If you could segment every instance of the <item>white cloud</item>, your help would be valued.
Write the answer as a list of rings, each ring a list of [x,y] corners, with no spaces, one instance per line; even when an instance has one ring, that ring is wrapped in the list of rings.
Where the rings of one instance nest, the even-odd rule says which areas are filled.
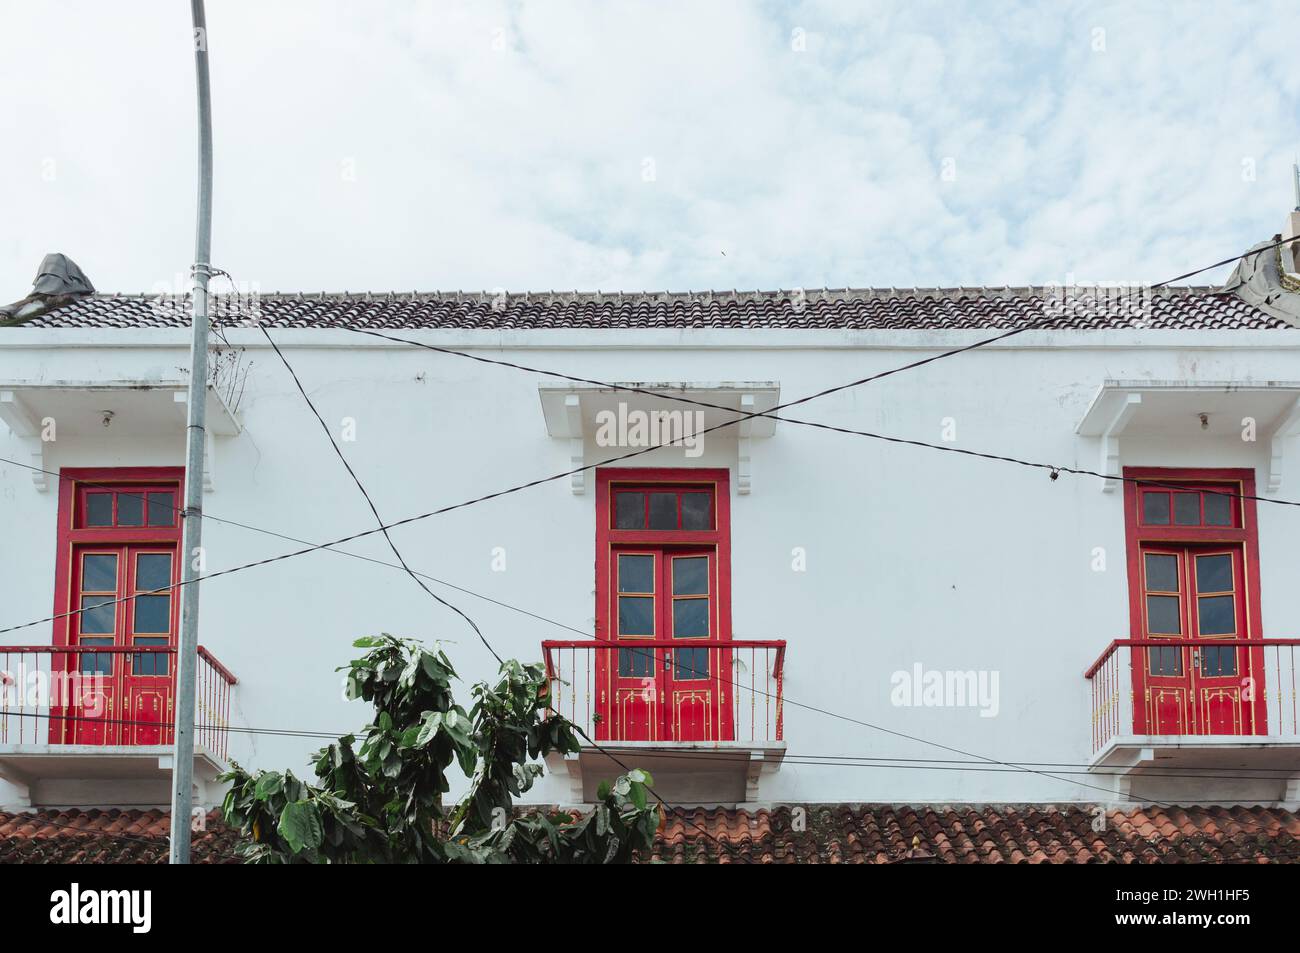
[[[266,290],[461,288],[667,288],[1017,283],[1080,278],[1158,280],[1239,251],[1277,230],[1288,207],[1300,90],[1284,5],[1179,5],[1177,12],[1122,3],[1058,6],[675,3],[221,3],[209,3],[217,150],[214,261]],[[188,9],[171,1],[121,6],[84,2],[15,6],[0,38],[0,77],[10,107],[0,114],[0,300],[23,295],[43,252],[71,254],[102,290],[145,291],[187,269],[192,254],[195,146]],[[944,158],[955,161],[955,180],[940,177]],[[1242,181],[1243,159],[1254,162],[1255,181]],[[803,30],[803,52],[791,48],[794,29]]]

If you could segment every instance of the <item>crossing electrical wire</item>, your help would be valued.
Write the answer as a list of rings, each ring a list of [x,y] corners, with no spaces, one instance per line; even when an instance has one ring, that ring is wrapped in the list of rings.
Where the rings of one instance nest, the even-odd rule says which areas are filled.
[[[591,633],[549,618],[418,570],[413,571],[422,578],[497,606],[586,637],[592,637]],[[89,481],[0,456],[0,463],[21,467],[81,486],[108,490],[143,500],[143,495],[128,493],[111,484]],[[239,528],[300,545],[315,546],[311,541],[246,523],[216,516],[205,510],[201,515],[201,519]],[[363,561],[387,568],[401,571],[403,566],[359,553],[336,548],[328,548],[323,551]],[[184,509],[172,506],[172,510],[184,514]]]
[[[637,449],[611,458],[564,471],[390,523],[381,523],[379,527],[321,544],[196,577],[195,582],[303,555],[321,549],[327,549],[397,527],[452,512],[611,464],[640,456],[679,442],[675,441]],[[1006,332],[843,384],[837,385],[791,401],[776,405],[767,411],[745,412],[735,419],[721,422],[694,435],[700,436],[759,417],[770,417],[782,410],[989,345],[1021,333],[1056,317],[1047,316]],[[1245,253],[1152,285],[1157,288],[1216,267],[1243,259],[1281,245],[1288,239]],[[133,596],[18,625],[0,628],[0,634],[50,622],[94,608],[131,600]],[[1115,476],[1019,460],[1008,457],[1006,461],[1021,463],[1058,472],[1069,472],[1114,479]],[[1300,506],[1300,501],[1282,501],[1271,498],[1259,498],[1268,501]],[[167,591],[175,585],[140,595]],[[974,451],[962,451],[970,455],[980,455]],[[901,438],[892,438],[898,442],[906,442]],[[938,446],[917,443],[934,448]]]
[[[484,636],[478,625],[461,609],[435,593],[409,566],[393,540],[372,498],[339,446],[330,429],[305,390],[296,372],[265,327],[259,325],[263,334],[292,378],[305,403],[316,418],[335,452],[365,500],[383,533],[384,538],[403,569],[422,590],[440,604],[458,614],[471,628],[500,665],[504,665],[504,661]]]
[[[463,611],[437,595],[413,572],[394,543],[374,502],[338,445],[324,419],[314,405],[293,368],[265,327],[261,327],[263,334],[292,377],[301,395],[320,424],[338,457],[342,462],[369,506],[390,548],[407,574],[429,595],[442,605],[453,610],[469,624],[480,640],[501,666],[505,665],[504,660],[486,638],[476,623]],[[631,770],[617,758],[610,754],[586,735],[578,726],[572,726],[598,751],[608,757],[627,772]],[[666,811],[673,807],[647,783],[646,789]],[[702,833],[722,846],[705,828],[699,827]]]
[[[387,536],[387,530],[397,526],[435,516],[524,490],[534,486],[571,476],[594,468],[645,454],[661,447],[674,444],[678,441],[671,441],[667,444],[643,448],[603,461],[577,468],[489,494],[413,517],[387,524],[381,521],[378,529],[357,534],[327,543],[249,563],[212,573],[202,574],[189,581],[196,582],[246,569],[279,561],[312,552],[318,549],[330,548],[381,531]],[[887,377],[900,372],[913,369],[1000,341],[1021,333],[1031,328],[1057,318],[1054,314],[1038,320],[994,336],[960,347],[948,350],[871,376],[823,390],[796,400],[780,404],[767,411],[743,414],[734,420],[726,421],[700,432],[697,436],[714,431],[760,416],[773,416],[778,411],[823,397],[841,391]],[[938,747],[958,753],[980,758],[991,763],[1003,764],[1007,763],[965,752],[955,748],[915,737],[844,716],[837,716],[832,713],[819,709],[803,706],[833,717],[842,717],[846,720],[856,722],[870,728],[922,743]],[[1157,288],[1219,266],[1241,260],[1252,255],[1260,253],[1284,243],[1278,242],[1271,245],[1240,255],[1229,258],[1216,263],[1155,284],[1151,288]],[[48,618],[29,623],[0,629],[0,634],[45,623],[76,614],[101,605],[112,605],[134,599],[135,595],[102,603],[71,612],[59,614]],[[1048,465],[1037,464],[1051,470],[1054,477],[1057,472],[1077,472],[1072,470],[1068,471],[1064,468],[1052,467]],[[177,587],[184,583],[177,583],[172,586],[150,591],[153,592],[164,592]],[[1110,475],[1088,473],[1087,475],[1101,476],[1108,479]],[[1027,461],[1017,461],[1012,458],[1007,458],[1014,462],[1020,462],[1029,465],[1034,465]],[[1030,771],[1029,773],[1043,774],[1046,778],[1052,776],[1042,772]],[[900,438],[896,438],[897,442],[907,442]],[[974,451],[970,451],[970,455],[980,455]],[[330,433],[331,444],[334,438]],[[936,445],[926,445],[934,448]],[[1290,505],[1300,505],[1294,503]],[[1055,780],[1065,780],[1059,778]],[[328,426],[326,430],[328,435]]]

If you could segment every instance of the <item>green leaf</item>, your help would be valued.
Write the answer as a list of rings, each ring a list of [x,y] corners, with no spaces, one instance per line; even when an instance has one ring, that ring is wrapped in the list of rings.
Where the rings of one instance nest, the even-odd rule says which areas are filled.
[[[638,783],[632,783],[629,795],[635,807],[639,810],[644,810],[647,805],[647,794],[645,785]]]
[[[442,714],[439,712],[431,712],[425,719],[417,737],[415,743],[417,747],[422,747],[426,745],[437,735],[442,723]]]
[[[314,804],[306,800],[290,802],[281,815],[278,829],[280,834],[294,853],[300,853],[304,850],[313,850],[320,846],[323,836],[318,810]]]
[[[267,800],[283,789],[283,776],[277,772],[265,772],[257,780],[253,795],[259,800]]]

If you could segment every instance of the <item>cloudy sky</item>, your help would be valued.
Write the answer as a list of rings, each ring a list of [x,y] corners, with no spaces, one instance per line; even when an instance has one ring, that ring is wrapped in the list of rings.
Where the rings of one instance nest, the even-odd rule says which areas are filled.
[[[465,3],[208,1],[216,145],[214,263],[261,290],[675,289],[994,284],[1057,281],[1156,281],[1230,255],[1277,232],[1293,202],[1290,165],[1300,143],[1300,69],[1296,69],[1294,4],[1091,3],[629,2]],[[76,259],[101,291],[148,291],[174,285],[193,257],[195,154],[194,83],[187,2],[80,2],[7,4],[0,39],[0,301],[25,295],[42,253],[59,250]]]

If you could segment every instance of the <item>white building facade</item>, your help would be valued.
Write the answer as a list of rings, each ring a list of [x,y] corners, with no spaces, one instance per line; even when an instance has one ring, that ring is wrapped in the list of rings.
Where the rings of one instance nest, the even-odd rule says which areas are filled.
[[[1137,310],[1052,289],[867,290],[663,295],[275,295],[225,304],[210,390],[200,628],[199,803],[216,803],[224,763],[308,773],[307,758],[329,735],[358,730],[369,712],[343,696],[340,674],[357,637],[384,632],[444,643],[465,684],[492,677],[496,662],[468,626],[403,574],[380,534],[236,571],[237,567],[374,530],[374,518],[262,330],[280,346],[388,524],[400,551],[436,592],[471,616],[500,655],[553,665],[558,707],[619,758],[651,767],[664,795],[680,803],[824,803],[1296,802],[1300,797],[1295,651],[1300,632],[1300,312],[1287,267],[1243,267],[1229,289],[1146,290]],[[10,679],[0,720],[0,807],[164,803],[175,642],[184,448],[188,334],[183,302],[89,294],[68,296],[0,332],[0,665]],[[613,768],[594,747],[551,767],[530,801],[580,804]],[[1001,335],[1000,340],[800,403],[770,418],[772,408]],[[59,700],[25,687],[85,675]],[[555,477],[469,506],[469,500]]]

